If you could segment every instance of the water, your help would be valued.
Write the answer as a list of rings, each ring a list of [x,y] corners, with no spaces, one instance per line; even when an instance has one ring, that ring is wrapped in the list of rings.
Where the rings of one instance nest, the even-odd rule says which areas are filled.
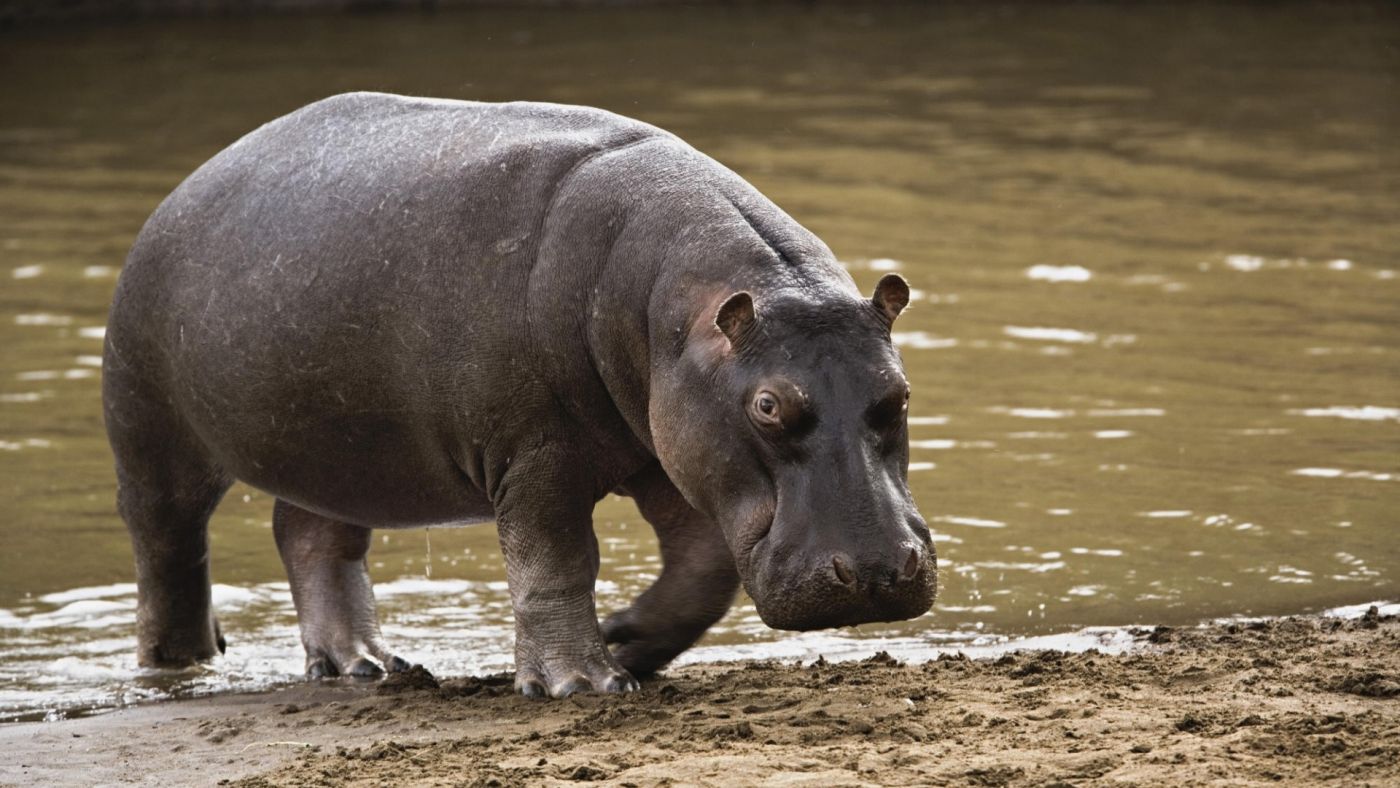
[[[258,124],[327,94],[358,88],[487,100],[525,98],[598,105],[665,126],[737,170],[827,241],[867,290],[885,270],[900,270],[918,290],[896,333],[913,383],[911,487],[938,536],[943,583],[935,613],[910,623],[796,637],[764,629],[748,605],[737,606],[692,656],[839,654],[877,637],[907,653],[1097,627],[1301,612],[1400,596],[1400,281],[1400,15],[1394,8],[958,8],[540,10],[146,22],[104,28],[9,31],[0,41],[0,545],[0,718],[35,717],[171,694],[265,686],[297,675],[302,658],[263,493],[235,486],[212,523],[214,574],[230,655],[205,671],[169,676],[135,669],[130,549],[113,508],[114,483],[99,414],[100,340],[107,303],[126,249],[153,206],[198,163]],[[405,653],[444,673],[508,668],[511,619],[493,529],[481,526],[425,532],[383,533],[371,554],[388,636]],[[629,502],[608,499],[596,511],[603,556],[600,609],[620,608],[659,572],[653,537]]]

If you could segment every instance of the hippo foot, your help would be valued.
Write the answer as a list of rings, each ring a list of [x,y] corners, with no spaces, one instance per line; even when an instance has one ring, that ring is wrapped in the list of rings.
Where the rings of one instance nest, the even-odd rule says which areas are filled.
[[[518,667],[514,686],[521,695],[532,698],[564,698],[580,692],[624,693],[638,690],[640,686],[637,680],[610,657],[606,659],[582,660],[557,659],[540,661],[533,664]]]
[[[171,669],[187,668],[208,661],[227,652],[227,644],[216,619],[211,615],[209,628],[198,627],[196,631],[186,632],[169,629],[151,638],[153,642],[147,644],[143,635],[137,663],[144,667]]]
[[[409,670],[412,664],[398,656],[391,655],[381,660],[360,651],[347,651],[337,654],[327,650],[308,651],[305,674],[308,679],[314,680],[344,676],[362,679],[380,679],[387,673],[397,673]]]
[[[711,622],[670,622],[666,625],[648,625],[646,616],[634,607],[613,614],[604,622],[602,627],[606,643],[612,644],[612,654],[619,664],[634,675],[645,676],[652,675],[699,639]]]

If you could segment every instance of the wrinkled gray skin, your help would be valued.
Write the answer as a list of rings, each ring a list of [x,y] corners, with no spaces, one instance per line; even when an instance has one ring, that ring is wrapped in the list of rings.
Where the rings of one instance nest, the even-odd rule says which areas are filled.
[[[906,383],[889,327],[909,296],[902,278],[890,276],[865,298],[823,244],[730,171],[656,127],[594,109],[534,103],[480,104],[360,93],[318,102],[252,132],[202,166],[157,209],[138,238],[119,281],[106,336],[103,403],[119,479],[119,508],[133,540],[139,590],[139,659],[143,665],[184,665],[220,654],[225,643],[210,606],[207,519],[234,479],[275,495],[274,533],[291,581],[311,675],[371,675],[405,667],[381,638],[365,558],[372,528],[408,528],[496,519],[515,613],[517,688],[526,694],[562,696],[581,690],[623,691],[694,643],[729,607],[741,579],[770,626],[808,629],[919,616],[930,607],[937,583],[934,550],[907,488]],[[665,570],[635,604],[598,624],[593,592],[599,560],[590,511],[610,491],[633,497],[659,537]]]

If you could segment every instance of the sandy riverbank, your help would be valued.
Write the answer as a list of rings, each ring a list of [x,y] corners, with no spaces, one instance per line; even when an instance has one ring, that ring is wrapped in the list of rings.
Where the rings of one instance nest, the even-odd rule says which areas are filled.
[[[947,659],[907,666],[882,656],[840,664],[723,664],[686,667],[646,683],[642,692],[622,697],[591,696],[537,703],[513,696],[508,676],[435,680],[419,673],[377,685],[322,685],[137,707],[82,720],[0,726],[0,784],[57,785],[107,783],[268,786],[355,785],[518,785],[588,781],[617,785],[860,785],[864,784],[1083,785],[1121,781],[1164,784],[1277,782],[1400,785],[1400,620],[1373,614],[1358,620],[1298,618],[1143,633],[1142,649],[1120,656],[1027,651],[993,660]]]

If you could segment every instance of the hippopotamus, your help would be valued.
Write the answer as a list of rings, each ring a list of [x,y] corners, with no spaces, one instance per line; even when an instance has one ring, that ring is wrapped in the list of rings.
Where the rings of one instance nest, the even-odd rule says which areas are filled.
[[[118,507],[133,544],[138,592],[138,658],[146,666],[184,666],[222,654],[226,642],[211,606],[207,519],[235,479],[275,497],[272,530],[290,581],[310,677],[373,676],[410,667],[381,637],[366,560],[372,531],[495,521],[514,610],[516,689],[529,697],[627,691],[697,641],[730,607],[741,582],[767,626],[803,630],[914,618],[930,609],[937,586],[936,551],[907,485],[909,384],[890,332],[911,294],[903,278],[889,273],[865,296],[826,245],[730,170],[658,127],[597,109],[544,103],[484,103],[353,92],[316,102],[250,132],[197,169],[160,204],[135,240],[119,279],[105,336],[102,402],[118,480]],[[594,592],[600,557],[590,518],[595,503],[610,493],[631,497],[658,537],[664,570],[631,605],[599,622]]]

